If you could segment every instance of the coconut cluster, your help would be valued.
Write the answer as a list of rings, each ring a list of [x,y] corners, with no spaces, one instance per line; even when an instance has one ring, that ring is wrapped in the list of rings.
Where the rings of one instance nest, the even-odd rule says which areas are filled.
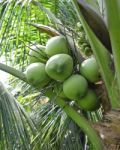
[[[30,51],[29,54],[30,64],[27,68],[26,71],[26,75],[28,82],[32,85],[37,88],[42,89],[47,86],[49,86],[50,83],[54,81],[54,88],[52,88],[46,91],[46,96],[47,96],[51,99],[52,95],[56,93],[58,97],[59,98],[63,98],[69,100],[74,100],[77,105],[82,109],[88,111],[93,111],[99,108],[100,104],[99,100],[95,92],[89,87],[89,83],[94,83],[98,81],[99,81],[100,77],[99,71],[99,67],[94,57],[91,57],[82,62],[79,66],[77,71],[74,70],[75,66],[74,60],[71,54],[65,37],[63,36],[55,36],[48,40],[45,46],[40,45],[32,46]]]

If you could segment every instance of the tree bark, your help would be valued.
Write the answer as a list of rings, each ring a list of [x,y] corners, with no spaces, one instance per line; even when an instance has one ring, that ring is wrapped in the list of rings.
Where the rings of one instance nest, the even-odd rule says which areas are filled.
[[[102,121],[95,124],[93,126],[98,133],[102,140],[104,145],[104,150],[120,150],[120,109],[115,109],[117,110],[112,110],[106,113],[106,116],[105,114]]]

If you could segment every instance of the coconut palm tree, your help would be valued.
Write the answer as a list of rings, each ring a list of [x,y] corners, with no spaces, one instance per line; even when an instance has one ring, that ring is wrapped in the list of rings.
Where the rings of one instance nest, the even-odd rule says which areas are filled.
[[[107,149],[119,149],[119,133],[120,131],[118,126],[119,122],[119,90],[120,86],[119,79],[119,27],[119,1],[117,0],[114,2],[106,0],[105,1],[99,0],[90,1],[88,0],[53,1],[53,2],[47,0],[43,1],[17,1],[13,0],[9,1],[3,0],[0,4],[0,25],[1,45],[0,43],[1,51],[1,55],[7,64],[0,63],[0,69],[18,78],[11,77],[9,81],[10,86],[8,90],[1,82],[0,84],[0,118],[1,122],[0,127],[1,131],[0,146],[1,149],[50,149],[72,149],[94,149],[98,150]],[[29,84],[24,73],[27,65],[29,64],[29,51],[32,45],[36,46],[39,43],[44,45],[49,37],[61,34],[65,36],[72,53],[75,63],[81,64],[83,60],[87,58],[89,54],[84,51],[83,43],[86,43],[90,51],[89,55],[94,55],[100,68],[100,71],[102,79],[99,84],[90,84],[92,87],[100,97],[101,103],[101,108],[94,112],[83,111],[77,106],[75,102],[67,102],[63,99],[59,100],[55,97],[59,95],[54,95],[51,101],[45,100],[45,94],[48,88],[52,88],[55,84],[53,83],[41,90],[36,89]]]

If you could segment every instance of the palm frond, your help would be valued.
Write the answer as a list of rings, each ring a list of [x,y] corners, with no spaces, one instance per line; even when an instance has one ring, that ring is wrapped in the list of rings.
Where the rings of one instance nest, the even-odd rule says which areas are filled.
[[[33,147],[33,149],[37,149],[35,148],[38,147],[38,144],[41,143],[41,149],[47,149],[48,146],[50,150],[54,149],[56,149],[55,150],[60,148],[63,150],[73,150],[74,148],[78,149],[79,147],[81,150],[85,142],[84,135],[74,122],[66,115],[62,109],[50,102],[47,102],[47,103],[41,106],[40,106],[33,112],[31,117],[32,117],[39,129],[39,133],[38,134],[35,138],[32,143]]]
[[[23,70],[28,63],[28,53],[30,49],[27,46],[26,48],[26,44],[28,46],[32,43],[39,43],[44,45],[48,37],[48,35],[44,33],[41,33],[36,29],[28,24],[28,23],[32,23],[37,22],[44,24],[48,24],[48,19],[46,15],[42,12],[35,6],[30,2],[32,1],[17,1],[13,0],[10,2],[6,2],[3,6],[3,3],[0,7],[1,8],[0,11],[1,15],[0,26],[1,30],[0,31],[1,38],[0,42],[1,52],[2,55],[5,55],[6,62],[10,64],[12,66],[16,66],[19,70],[19,68]],[[53,9],[55,4],[53,5],[54,4],[49,1],[46,3],[44,1],[42,3],[47,7]],[[53,10],[56,11],[55,9]]]
[[[34,124],[23,108],[15,99],[8,91],[3,85],[4,84],[0,83],[0,114],[1,130],[0,145],[1,149],[7,149],[9,148],[10,150],[17,149],[30,149],[31,135],[34,135],[36,131],[36,128]]]

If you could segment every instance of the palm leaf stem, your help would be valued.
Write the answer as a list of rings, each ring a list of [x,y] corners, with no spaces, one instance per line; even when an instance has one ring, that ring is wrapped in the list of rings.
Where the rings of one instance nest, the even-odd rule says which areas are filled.
[[[91,125],[84,117],[74,110],[74,108],[73,108],[67,104],[66,103],[63,99],[56,99],[56,101],[55,101],[57,105],[61,107],[72,120],[75,121],[75,122],[86,134],[90,140],[96,150],[103,150],[103,146],[102,142],[100,138],[96,132],[92,127]]]
[[[27,82],[27,80],[25,74],[17,70],[12,67],[9,66],[2,63],[0,63],[0,70],[4,71],[22,80],[25,82]]]
[[[107,14],[107,22],[110,35],[111,42],[112,46],[113,56],[114,57],[115,69],[117,81],[118,83],[119,91],[120,93],[120,28],[119,30],[120,24],[120,5],[119,0],[114,1],[110,0],[105,0],[105,6]]]

